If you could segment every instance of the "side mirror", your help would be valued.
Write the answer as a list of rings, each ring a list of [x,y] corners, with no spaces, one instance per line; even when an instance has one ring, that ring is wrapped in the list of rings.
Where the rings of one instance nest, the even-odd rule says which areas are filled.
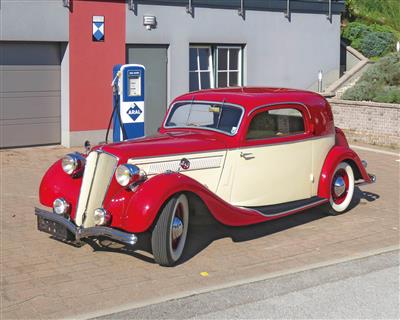
[[[158,127],[157,130],[157,132],[160,132],[161,128],[162,127]]]

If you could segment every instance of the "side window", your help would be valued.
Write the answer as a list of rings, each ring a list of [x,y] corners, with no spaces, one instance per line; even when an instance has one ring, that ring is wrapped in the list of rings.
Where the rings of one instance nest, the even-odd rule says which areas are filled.
[[[253,117],[250,124],[246,137],[249,140],[261,139],[284,136],[299,134],[305,132],[304,120],[301,112],[296,109],[290,108],[284,108],[280,109],[270,110],[262,112]]]

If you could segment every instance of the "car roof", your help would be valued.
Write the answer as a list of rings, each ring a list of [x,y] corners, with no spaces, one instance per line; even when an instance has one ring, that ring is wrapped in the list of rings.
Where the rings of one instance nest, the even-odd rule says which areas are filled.
[[[226,88],[210,89],[191,92],[180,96],[175,99],[175,102],[184,100],[222,102],[241,105],[248,110],[263,105],[277,103],[291,102],[302,103],[310,107],[315,106],[322,107],[326,105],[326,101],[324,97],[314,92],[303,90],[285,88],[263,87],[235,87],[233,88]]]

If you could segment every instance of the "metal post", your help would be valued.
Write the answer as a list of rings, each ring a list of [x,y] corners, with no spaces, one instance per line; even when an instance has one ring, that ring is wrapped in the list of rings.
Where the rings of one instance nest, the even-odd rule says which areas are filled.
[[[322,92],[322,83],[323,75],[322,70],[319,70],[318,75],[318,92]]]
[[[329,6],[327,18],[331,23],[332,20],[332,0],[329,0]]]
[[[400,41],[398,41],[396,45],[396,51],[399,52],[400,52]]]
[[[286,10],[285,15],[286,18],[290,19],[290,0],[287,0]]]
[[[193,9],[192,0],[189,0],[188,3],[187,7],[186,8],[186,12],[191,15],[193,16]]]
[[[240,5],[240,7],[238,11],[238,15],[242,17],[243,19],[245,14],[244,9],[244,0],[241,0]]]

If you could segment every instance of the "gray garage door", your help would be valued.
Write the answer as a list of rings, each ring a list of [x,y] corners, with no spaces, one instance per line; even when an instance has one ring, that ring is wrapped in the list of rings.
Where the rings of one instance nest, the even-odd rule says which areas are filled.
[[[60,142],[60,86],[61,78],[60,74],[61,54],[61,44],[47,43],[28,43],[0,42],[0,147],[14,147],[34,145],[53,144]]]
[[[145,135],[148,136],[156,133],[158,128],[160,127],[166,111],[167,105],[167,46],[143,46],[129,45],[127,48],[127,59],[128,63],[145,65]]]

